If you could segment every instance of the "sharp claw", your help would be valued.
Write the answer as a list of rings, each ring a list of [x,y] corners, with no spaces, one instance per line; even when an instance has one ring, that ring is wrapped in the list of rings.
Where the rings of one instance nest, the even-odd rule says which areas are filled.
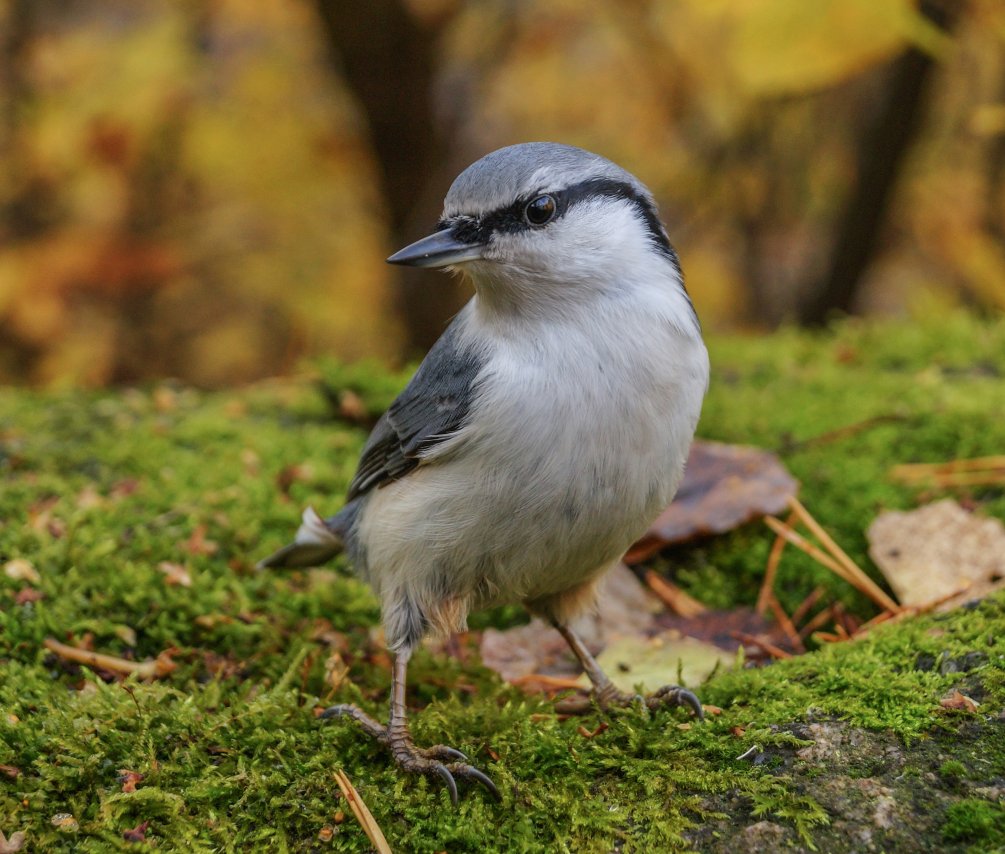
[[[345,707],[342,705],[334,705],[325,709],[318,717],[325,720],[340,717],[345,713]]]
[[[458,804],[458,791],[456,783],[449,769],[441,763],[437,763],[432,766],[432,770],[436,772],[443,780],[447,786],[449,791],[452,804],[455,808]]]
[[[467,766],[465,770],[465,775],[471,777],[485,787],[494,798],[498,801],[502,800],[501,795],[493,781],[482,771],[472,766]]]
[[[453,760],[464,762],[468,762],[468,757],[461,751],[451,747],[445,746],[440,746],[437,752],[441,752],[445,756]]]
[[[704,713],[702,704],[698,697],[692,692],[682,688],[677,699],[679,703],[688,707],[692,710],[699,721],[704,721]]]

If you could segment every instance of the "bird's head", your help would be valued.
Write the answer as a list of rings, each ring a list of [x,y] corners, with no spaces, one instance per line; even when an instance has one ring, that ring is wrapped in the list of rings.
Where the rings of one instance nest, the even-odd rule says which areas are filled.
[[[624,292],[640,285],[683,288],[678,260],[659,217],[653,196],[638,179],[609,160],[576,147],[552,143],[525,143],[500,149],[475,162],[457,177],[447,194],[443,213],[435,232],[389,257],[389,263],[420,267],[458,269],[472,279],[481,300],[503,311],[587,301],[594,295]]]

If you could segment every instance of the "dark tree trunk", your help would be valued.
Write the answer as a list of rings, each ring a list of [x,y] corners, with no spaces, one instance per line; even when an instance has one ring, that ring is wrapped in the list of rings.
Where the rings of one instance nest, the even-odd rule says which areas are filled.
[[[911,146],[921,126],[927,104],[929,84],[935,68],[935,59],[913,46],[895,61],[889,71],[889,81],[872,121],[864,129],[857,148],[857,178],[851,191],[839,226],[830,261],[823,278],[811,291],[800,307],[799,320],[806,325],[822,325],[833,312],[853,312],[862,279],[876,252],[897,181]],[[959,17],[963,3],[958,0],[922,0],[919,10],[942,30],[951,31]]]
[[[386,205],[391,247],[395,250],[429,232],[435,222],[446,186],[443,167],[450,151],[434,112],[435,50],[444,24],[425,25],[412,14],[403,0],[316,0],[317,9],[331,54],[366,118]],[[424,352],[441,333],[447,320],[463,303],[458,287],[440,272],[405,269],[399,272],[396,301],[406,333],[405,356]]]

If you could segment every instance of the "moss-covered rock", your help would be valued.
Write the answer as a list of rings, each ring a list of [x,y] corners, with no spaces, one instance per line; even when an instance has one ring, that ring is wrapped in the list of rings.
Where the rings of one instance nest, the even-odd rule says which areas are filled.
[[[374,628],[379,608],[367,588],[335,568],[282,574],[254,572],[253,563],[289,538],[305,503],[333,511],[352,473],[365,431],[331,421],[331,403],[309,377],[212,395],[174,386],[100,393],[0,390],[0,566],[25,560],[0,578],[0,832],[26,831],[32,850],[109,850],[134,846],[122,833],[138,826],[162,850],[368,850],[368,843],[338,795],[332,771],[345,768],[397,851],[763,850],[767,847],[928,850],[948,844],[985,851],[1003,844],[1002,798],[1005,785],[1005,599],[879,629],[863,641],[825,648],[773,666],[717,674],[701,693],[724,712],[699,726],[671,713],[614,712],[608,730],[586,739],[600,719],[559,721],[548,704],[502,684],[474,661],[423,652],[414,660],[408,697],[418,741],[450,740],[490,772],[505,795],[501,805],[471,790],[453,810],[442,787],[424,779],[402,778],[350,722],[315,720],[314,710],[338,696],[382,714],[390,676]],[[803,483],[802,500],[855,559],[868,566],[864,530],[880,508],[913,506],[924,495],[887,479],[890,464],[1000,453],[1005,447],[1005,325],[954,315],[919,324],[844,323],[828,333],[712,340],[713,380],[700,431],[704,437],[775,448]],[[722,608],[754,601],[772,535],[755,525],[659,559],[695,597]],[[125,658],[147,659],[169,650],[177,670],[159,682],[116,681],[56,658],[42,646],[48,636]],[[867,601],[799,554],[787,552],[779,574],[779,596],[790,609],[818,584],[864,618],[874,613]],[[326,365],[327,384],[352,388],[367,415],[404,377]],[[1005,518],[1005,489],[985,486],[965,493],[979,511]],[[975,712],[947,711],[938,701],[955,687],[981,704]],[[336,692],[326,674],[338,651],[350,674]],[[479,617],[479,625],[517,620],[514,608]],[[951,658],[967,667],[930,666]]]

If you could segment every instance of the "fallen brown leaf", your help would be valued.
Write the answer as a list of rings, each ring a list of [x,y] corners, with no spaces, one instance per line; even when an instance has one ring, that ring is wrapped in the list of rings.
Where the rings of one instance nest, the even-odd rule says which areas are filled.
[[[766,515],[780,512],[786,507],[788,499],[796,494],[798,484],[775,455],[762,449],[696,440],[692,446],[683,481],[673,502],[653,523],[647,532],[628,552],[624,560],[631,565],[644,560],[668,545],[686,542],[699,537],[722,533]]]
[[[140,483],[137,479],[131,478],[127,478],[114,483],[109,492],[109,498],[113,500],[118,500],[129,496],[135,493],[140,487]]]
[[[332,694],[341,687],[349,672],[349,668],[343,659],[341,654],[336,650],[331,653],[325,662],[325,681],[330,687]]]
[[[59,830],[65,832],[74,832],[79,829],[79,824],[73,815],[68,813],[56,813],[50,819],[50,823]]]
[[[20,775],[21,771],[18,767],[12,765],[0,764],[0,772],[11,778],[15,778]]]
[[[15,604],[22,605],[39,601],[45,598],[45,594],[43,592],[31,587],[26,587],[19,590],[15,595]]]
[[[17,558],[4,563],[4,574],[9,578],[16,581],[26,581],[32,584],[39,584],[41,581],[41,576],[35,568],[27,559]]]
[[[127,793],[135,792],[137,784],[141,782],[144,778],[144,774],[127,769],[119,769],[118,774],[119,774],[118,781],[121,782],[121,791]]]
[[[741,644],[736,640],[735,633],[740,632],[766,637],[779,644],[785,643],[785,638],[778,626],[769,622],[752,608],[746,607],[739,607],[727,610],[711,610],[690,618],[683,618],[668,611],[655,616],[656,631],[676,630],[680,634],[710,643],[730,653],[734,653]]]
[[[122,836],[124,840],[131,842],[142,842],[146,841],[146,832],[149,826],[150,820],[142,822],[138,825],[130,829],[123,831]]]
[[[188,588],[192,586],[192,579],[188,570],[184,565],[167,561],[163,561],[158,564],[158,570],[162,572],[165,576],[165,583],[172,586],[179,585]]]
[[[211,555],[216,554],[219,548],[218,544],[214,541],[206,539],[206,526],[200,523],[193,531],[185,545],[186,551],[193,555]]]
[[[971,713],[976,712],[980,704],[971,698],[963,694],[959,690],[955,690],[948,695],[940,700],[940,706],[946,709],[963,711]]]
[[[956,501],[945,499],[908,512],[888,511],[880,514],[867,531],[871,556],[887,578],[891,587],[905,605],[922,607],[941,598],[937,610],[948,610],[969,599],[980,598],[1005,587],[1005,527],[999,519],[977,516],[966,511]]]
[[[14,832],[8,839],[1,830],[0,833],[0,854],[15,854],[23,848],[26,836],[23,831]]]
[[[105,501],[93,484],[88,484],[78,493],[75,499],[75,506],[79,509],[87,510],[97,508],[103,506]]]
[[[522,677],[541,675],[565,677],[578,675],[580,668],[565,642],[554,628],[536,617],[530,623],[503,631],[488,629],[481,635],[480,652],[483,663],[511,682]],[[638,580],[632,571],[619,565],[604,577],[595,615],[589,614],[574,622],[573,627],[592,651],[598,652],[609,638],[625,635],[646,634],[654,631],[655,613],[661,610],[659,602]]]

